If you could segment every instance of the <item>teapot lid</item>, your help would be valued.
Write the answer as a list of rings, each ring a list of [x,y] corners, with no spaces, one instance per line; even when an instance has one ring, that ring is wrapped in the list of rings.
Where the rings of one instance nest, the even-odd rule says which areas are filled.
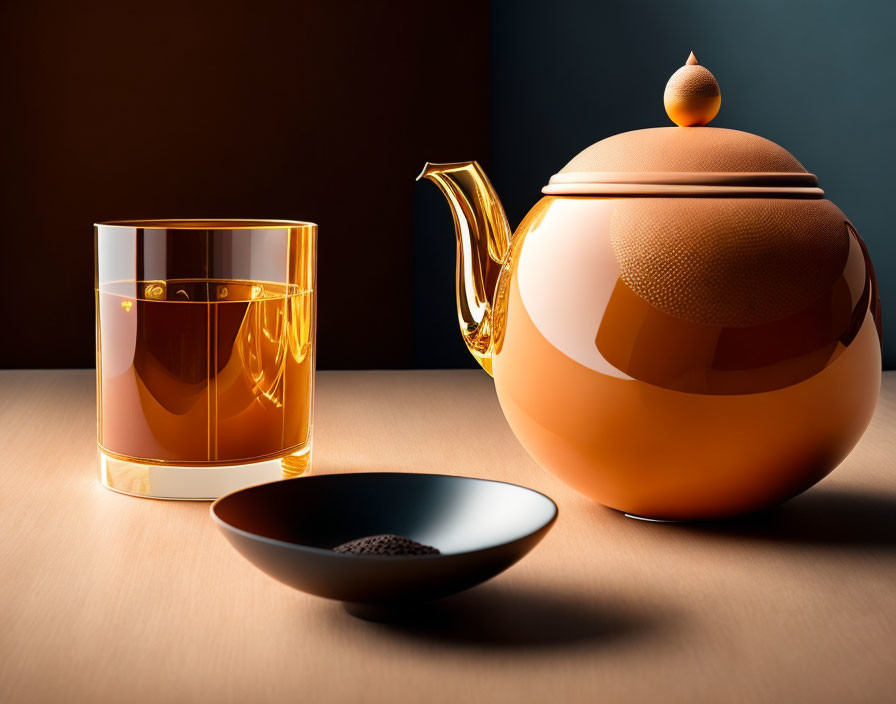
[[[673,74],[666,87],[664,99],[667,115],[679,126],[643,129],[623,133],[601,140],[579,153],[541,190],[547,195],[655,196],[706,196],[729,197],[776,196],[806,198],[822,198],[824,193],[818,186],[817,177],[806,170],[794,156],[774,142],[750,133],[729,129],[705,127],[717,114],[721,101],[719,87],[712,73],[702,66],[691,51],[686,64]]]

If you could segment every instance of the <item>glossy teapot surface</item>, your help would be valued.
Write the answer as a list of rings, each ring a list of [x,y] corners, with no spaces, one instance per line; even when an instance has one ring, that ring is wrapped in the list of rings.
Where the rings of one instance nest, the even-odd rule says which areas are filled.
[[[711,519],[749,512],[786,500],[813,485],[838,465],[858,441],[871,418],[879,391],[881,362],[879,301],[873,270],[862,241],[843,213],[824,197],[815,179],[784,149],[753,134],[688,125],[633,132],[609,138],[585,150],[552,179],[513,237],[488,180],[474,162],[430,166],[423,172],[449,196],[458,228],[458,306],[462,332],[473,354],[494,377],[501,406],[516,436],[538,463],[595,501],[631,514],[658,519]],[[702,69],[695,104],[688,104],[688,81],[665,97],[670,116],[700,124],[713,107],[704,69],[691,62],[685,69]]]

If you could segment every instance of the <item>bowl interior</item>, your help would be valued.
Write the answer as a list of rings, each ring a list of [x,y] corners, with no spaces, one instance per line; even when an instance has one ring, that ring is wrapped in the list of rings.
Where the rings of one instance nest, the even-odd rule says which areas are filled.
[[[223,523],[257,537],[328,551],[338,545],[364,536],[387,533],[397,534],[437,548],[445,555],[470,552],[500,545],[529,535],[551,522],[557,514],[556,505],[547,497],[533,490],[506,483],[455,476],[399,473],[355,473],[314,476],[281,481],[249,488],[224,497],[213,505],[213,514]]]

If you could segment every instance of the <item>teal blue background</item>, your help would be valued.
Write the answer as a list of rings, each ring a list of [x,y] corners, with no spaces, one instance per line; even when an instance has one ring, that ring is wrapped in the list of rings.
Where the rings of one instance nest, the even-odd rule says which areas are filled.
[[[715,74],[722,91],[722,107],[712,125],[754,132],[785,147],[818,177],[826,195],[850,218],[869,248],[881,288],[886,369],[896,367],[896,336],[887,334],[896,323],[896,240],[893,236],[896,162],[896,3],[870,0],[832,1],[701,1],[697,0],[606,2],[493,0],[491,7],[491,81],[489,174],[515,227],[549,178],[583,147],[621,131],[671,124],[663,110],[662,95],[667,78],[685,61],[690,50]]]

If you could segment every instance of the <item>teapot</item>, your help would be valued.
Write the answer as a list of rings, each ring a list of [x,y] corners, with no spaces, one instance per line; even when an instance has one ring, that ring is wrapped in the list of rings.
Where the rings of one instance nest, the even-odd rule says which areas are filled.
[[[475,161],[426,165],[419,177],[435,182],[450,203],[457,239],[457,307],[461,333],[470,352],[494,380],[500,404],[513,433],[538,464],[595,501],[635,517],[664,520],[708,520],[748,513],[785,501],[812,486],[834,469],[857,443],[872,417],[881,381],[881,321],[878,288],[867,249],[850,220],[825,196],[816,179],[783,147],[752,133],[706,126],[719,111],[721,96],[717,80],[692,54],[667,84],[663,103],[675,126],[630,131],[601,140],[579,153],[542,188],[543,195],[512,235],[504,210],[485,173]]]

